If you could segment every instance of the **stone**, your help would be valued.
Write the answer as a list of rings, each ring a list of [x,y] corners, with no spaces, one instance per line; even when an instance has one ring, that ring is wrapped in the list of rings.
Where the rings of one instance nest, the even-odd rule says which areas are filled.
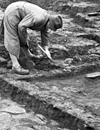
[[[40,114],[36,114],[36,117],[40,119],[42,122],[43,120],[42,124],[46,124],[47,122],[46,118],[42,115]]]
[[[6,65],[7,64],[7,60],[0,56],[0,66]]]
[[[100,77],[100,72],[92,72],[94,73],[90,73],[86,75],[86,78],[90,78],[93,79],[99,77]]]
[[[12,67],[12,61],[10,61],[12,60],[8,61],[7,65],[7,69],[11,69]]]
[[[51,91],[55,91],[55,92],[60,90],[55,86],[51,86]]]
[[[2,62],[6,62],[6,58],[5,60],[4,58],[0,56],[0,64]]]
[[[53,126],[58,126],[59,125],[58,122],[57,122],[53,120],[51,120],[50,124]]]
[[[5,130],[10,129],[12,122],[12,118],[10,114],[4,113],[0,113],[0,130]]]
[[[11,130],[33,130],[35,129],[24,126],[14,126],[16,127],[12,127]]]
[[[0,111],[0,112],[4,112],[14,114],[22,114],[26,112],[25,109],[22,108],[16,105],[11,105],[13,106],[9,106],[1,110]]]
[[[37,123],[42,125],[46,124],[45,119],[44,121],[39,118],[34,116],[32,119],[33,122],[37,122]]]
[[[35,126],[34,124],[34,128],[37,130],[50,130],[52,129],[46,126],[36,125]]]
[[[4,68],[0,68],[0,74],[5,74],[9,71],[8,70]]]
[[[36,116],[42,120],[46,119],[45,118],[44,116],[40,114],[36,114]]]

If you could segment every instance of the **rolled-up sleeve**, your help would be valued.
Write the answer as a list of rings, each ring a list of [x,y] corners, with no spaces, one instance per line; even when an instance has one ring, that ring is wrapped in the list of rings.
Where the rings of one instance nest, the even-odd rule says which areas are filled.
[[[34,25],[34,17],[31,13],[29,14],[23,18],[23,19],[18,25],[18,31],[19,37],[22,43],[26,42],[27,40],[27,28],[29,28],[29,27]]]

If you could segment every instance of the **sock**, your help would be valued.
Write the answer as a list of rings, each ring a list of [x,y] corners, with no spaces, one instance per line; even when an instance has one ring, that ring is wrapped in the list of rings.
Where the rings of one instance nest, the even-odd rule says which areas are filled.
[[[20,65],[17,59],[17,57],[11,54],[9,54],[12,62],[12,67],[18,68],[19,66],[20,68]]]

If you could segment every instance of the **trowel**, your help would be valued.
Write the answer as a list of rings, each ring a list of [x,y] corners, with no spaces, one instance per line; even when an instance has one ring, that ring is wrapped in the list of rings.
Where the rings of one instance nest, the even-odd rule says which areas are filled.
[[[100,77],[100,72],[92,72],[94,73],[90,73],[85,76],[87,78],[96,79],[94,78]]]
[[[65,69],[65,68],[61,63],[57,63],[57,61],[53,60],[51,56],[49,56],[41,46],[42,45],[37,44],[38,46],[42,51],[42,53],[43,51],[46,55],[54,65],[63,69]]]
[[[45,53],[48,58],[53,62],[53,61],[52,57],[48,55],[42,47],[38,44],[37,44],[40,49],[41,49],[43,53]]]

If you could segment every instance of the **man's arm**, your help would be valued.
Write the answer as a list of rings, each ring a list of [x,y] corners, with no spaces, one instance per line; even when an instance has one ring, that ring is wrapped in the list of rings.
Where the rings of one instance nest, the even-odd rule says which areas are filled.
[[[49,42],[49,36],[48,29],[44,29],[46,28],[42,29],[41,34],[41,45],[44,49],[45,46],[48,46]]]
[[[27,28],[34,25],[34,18],[32,14],[30,13],[29,15],[25,16],[19,24],[18,27],[18,31],[19,37],[22,43],[25,44],[27,41]]]
[[[41,45],[43,48],[49,59],[53,59],[51,57],[51,55],[49,51],[49,36],[48,29],[44,28],[41,32]]]

